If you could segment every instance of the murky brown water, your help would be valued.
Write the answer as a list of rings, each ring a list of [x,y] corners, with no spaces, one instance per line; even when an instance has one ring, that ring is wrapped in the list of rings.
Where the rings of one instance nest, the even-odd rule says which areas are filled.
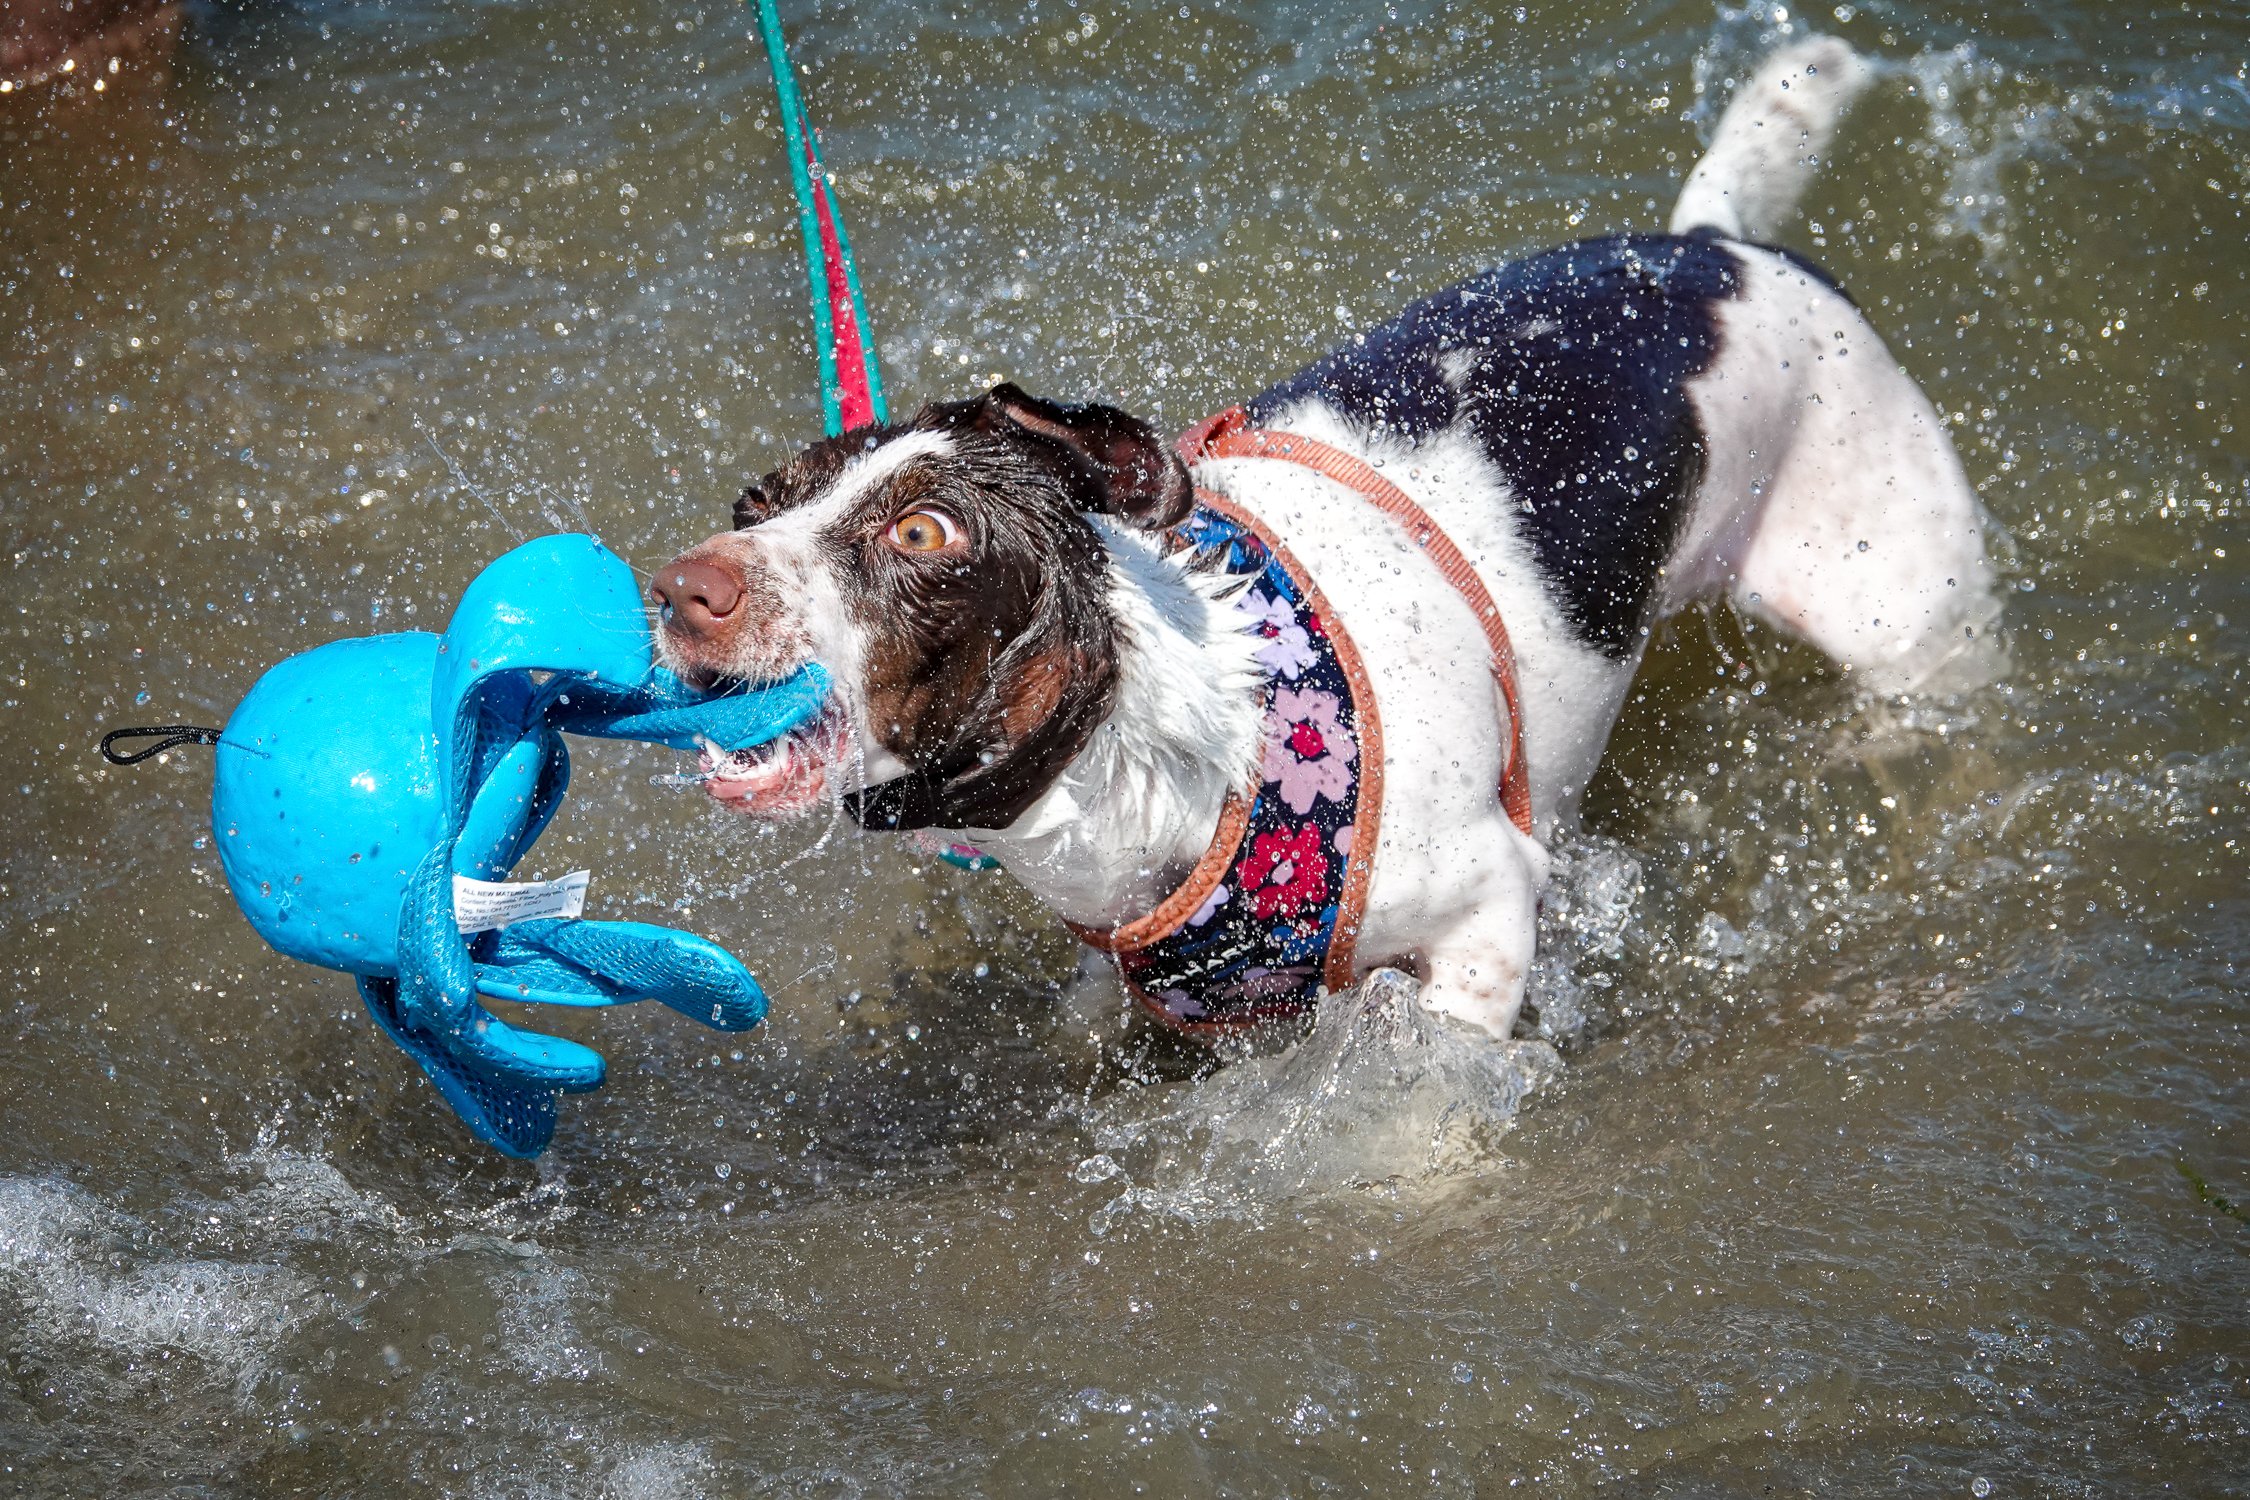
[[[1720,617],[1682,620],[1657,648],[1553,907],[1538,997],[1565,1067],[1507,1126],[1521,1075],[1443,1046],[1391,1048],[1336,1025],[1298,1051],[1197,1082],[1072,979],[1070,943],[1002,877],[966,877],[871,840],[755,831],[648,783],[664,752],[586,745],[572,803],[525,873],[592,865],[602,915],[663,914],[727,941],[777,993],[771,1024],[739,1042],[637,1011],[580,1025],[614,1069],[535,1167],[476,1150],[338,979],[273,957],[232,910],[204,840],[208,760],[113,772],[91,754],[105,724],[221,719],[266,663],[328,637],[432,623],[486,558],[581,515],[644,566],[719,524],[734,487],[816,426],[792,221],[760,56],[728,5],[314,3],[201,12],[168,89],[53,118],[0,115],[0,515],[7,553],[0,728],[12,788],[0,872],[0,1486],[25,1495],[1047,1493],[2222,1494],[2250,1489],[2250,1224],[2246,889],[2250,274],[2250,18],[2238,5],[1873,0],[1819,19],[1897,65],[1852,129],[1795,242],[1839,271],[1935,396],[2011,542],[2013,678],[1963,704],[1860,709],[1807,657]],[[997,371],[1060,395],[1110,394],[1178,426],[1301,362],[1338,333],[1486,261],[1581,233],[1659,223],[1720,80],[1758,50],[1774,12],[1718,4],[1263,6],[932,7],[886,1],[790,12],[900,397],[955,394]]]

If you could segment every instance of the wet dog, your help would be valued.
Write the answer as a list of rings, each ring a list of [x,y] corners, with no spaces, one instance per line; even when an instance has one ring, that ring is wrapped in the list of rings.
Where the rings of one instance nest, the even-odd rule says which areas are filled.
[[[654,586],[667,661],[700,681],[768,678],[818,659],[841,685],[828,717],[779,747],[710,763],[712,796],[761,817],[794,815],[841,798],[868,827],[945,830],[990,852],[1091,941],[1183,942],[1230,902],[1242,917],[1226,951],[1185,949],[1167,975],[1223,975],[1227,995],[1142,991],[1175,1020],[1248,1014],[1292,972],[1333,987],[1386,964],[1419,974],[1429,1007],[1505,1038],[1523,1000],[1550,835],[1574,816],[1657,618],[1714,595],[1820,648],[1871,694],[1969,682],[1994,671],[1996,603],[1978,506],[1934,410],[1847,295],[1811,264],[1763,244],[1793,207],[1867,68],[1842,42],[1817,38],[1776,53],[1730,105],[1663,233],[1590,240],[1495,269],[1422,302],[1246,403],[1246,425],[1339,457],[1326,472],[1295,458],[1237,449],[1180,453],[1144,421],[1104,405],[1054,405],[1008,385],[812,446],[742,494],[733,526],[660,569]],[[1518,740],[1529,803],[1513,816],[1503,793]],[[1494,610],[1515,656],[1496,691]],[[1405,512],[1369,504],[1375,483],[1404,492]],[[1304,687],[1328,663],[1350,693]],[[1449,578],[1433,531],[1466,563]]]

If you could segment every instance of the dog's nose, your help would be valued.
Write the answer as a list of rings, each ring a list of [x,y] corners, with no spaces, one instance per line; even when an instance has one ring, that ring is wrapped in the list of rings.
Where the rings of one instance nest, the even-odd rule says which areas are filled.
[[[671,562],[659,570],[650,588],[668,626],[691,636],[711,636],[738,607],[743,597],[743,585],[730,571],[710,562],[684,559]]]

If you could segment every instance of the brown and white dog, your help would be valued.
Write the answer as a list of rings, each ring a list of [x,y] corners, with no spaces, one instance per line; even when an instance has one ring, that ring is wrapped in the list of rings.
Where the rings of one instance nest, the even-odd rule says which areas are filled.
[[[743,494],[734,525],[658,571],[666,661],[693,680],[766,679],[818,660],[840,685],[829,716],[781,745],[710,762],[712,796],[759,817],[793,816],[842,798],[867,826],[949,830],[991,852],[1052,908],[1085,930],[1139,920],[1180,887],[1264,753],[1258,642],[1226,595],[1239,581],[1201,569],[1167,539],[1202,491],[1258,518],[1297,556],[1355,642],[1381,713],[1382,820],[1352,969],[1400,966],[1420,975],[1429,1007],[1506,1038],[1522,1006],[1551,834],[1574,817],[1656,618],[1715,594],[1822,649],[1872,694],[1967,683],[1996,671],[1995,599],[1977,502],[1935,412],[1852,302],[1819,270],[1759,243],[1789,211],[1868,69],[1842,42],[1816,38],[1778,52],[1731,104],[1664,233],[1588,241],[1502,267],[1427,300],[1245,405],[1257,427],[1310,437],[1375,465],[1451,537],[1499,608],[1518,658],[1521,726],[1496,699],[1485,630],[1414,538],[1350,487],[1296,463],[1251,455],[1184,463],[1150,425],[1111,407],[1050,405],[1008,385],[812,446]],[[1497,792],[1513,728],[1529,763],[1531,830],[1511,822]]]

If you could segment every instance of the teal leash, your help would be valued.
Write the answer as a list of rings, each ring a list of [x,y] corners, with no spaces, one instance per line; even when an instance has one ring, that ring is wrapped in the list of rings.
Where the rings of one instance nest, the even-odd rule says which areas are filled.
[[[889,422],[879,375],[873,337],[855,261],[840,213],[836,210],[812,128],[787,52],[774,0],[753,0],[779,103],[811,299],[825,433],[831,437],[869,423]],[[998,863],[969,844],[949,844],[937,851],[940,859],[969,871],[996,868]]]
[[[811,299],[825,432],[831,437],[862,425],[889,421],[878,372],[872,331],[853,254],[820,157],[817,140],[802,99],[773,0],[753,0],[779,102]]]

